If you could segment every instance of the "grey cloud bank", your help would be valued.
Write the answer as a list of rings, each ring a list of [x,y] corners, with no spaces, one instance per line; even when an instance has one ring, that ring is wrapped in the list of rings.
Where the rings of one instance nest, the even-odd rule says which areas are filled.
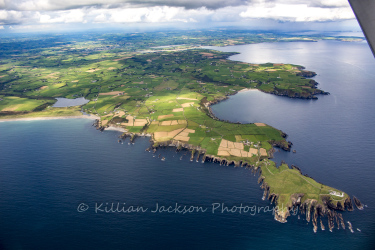
[[[347,0],[283,0],[208,0],[204,1],[190,0],[142,0],[138,1],[130,0],[68,0],[64,1],[58,0],[0,0],[0,25],[5,29],[0,29],[0,33],[11,26],[15,29],[21,29],[26,26],[47,27],[58,24],[77,24],[82,25],[89,24],[93,25],[98,24],[124,24],[128,25],[135,24],[177,24],[183,26],[187,24],[191,26],[208,26],[223,25],[242,26],[246,23],[250,26],[265,23],[279,24],[284,22],[295,23],[302,23],[300,27],[307,28],[305,23],[328,22],[340,22],[355,19]]]

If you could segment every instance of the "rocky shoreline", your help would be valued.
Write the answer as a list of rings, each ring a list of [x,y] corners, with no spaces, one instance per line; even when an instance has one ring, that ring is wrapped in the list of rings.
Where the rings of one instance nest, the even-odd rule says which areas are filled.
[[[318,228],[318,219],[320,216],[320,224],[323,231],[325,228],[321,218],[327,217],[328,221],[328,227],[331,232],[336,225],[339,230],[340,226],[345,229],[345,224],[342,215],[338,211],[353,211],[352,199],[348,198],[343,201],[337,201],[335,206],[329,195],[322,197],[323,205],[319,204],[317,200],[313,199],[308,199],[301,203],[304,194],[294,193],[291,198],[292,206],[280,209],[276,206],[280,194],[271,193],[268,185],[264,180],[261,168],[253,165],[246,161],[242,161],[228,160],[227,158],[206,154],[206,150],[198,146],[196,146],[176,140],[171,140],[163,142],[156,142],[153,138],[153,134],[124,132],[119,138],[121,143],[128,138],[132,144],[137,137],[149,136],[151,145],[146,151],[151,151],[155,154],[158,149],[168,147],[175,147],[177,151],[185,149],[191,152],[190,162],[194,160],[203,162],[212,162],[227,166],[232,165],[236,167],[245,167],[260,175],[258,182],[264,191],[262,200],[269,199],[276,207],[274,215],[275,220],[282,223],[286,223],[291,211],[300,211],[301,214],[305,214],[307,222],[312,221],[314,233]],[[227,120],[222,120],[216,117],[213,113],[210,106],[218,103],[229,98],[227,94],[227,96],[210,101],[205,98],[200,103],[203,111],[213,119],[225,122],[233,123]],[[290,151],[292,146],[292,142],[281,142],[269,141],[273,147],[278,147],[286,151]],[[96,119],[93,125],[99,130],[102,131],[108,128],[108,126],[104,127],[100,126],[100,120]],[[359,210],[363,210],[363,206],[355,196],[353,198],[355,204]],[[269,157],[266,158],[273,158],[274,148],[268,151]],[[296,166],[292,165],[291,167],[298,170],[302,174],[301,170]],[[281,131],[284,138],[288,136]],[[238,94],[236,92],[230,95]],[[324,94],[330,94],[326,92]]]
[[[317,88],[318,83],[314,80],[312,79],[308,82],[313,86],[310,88],[315,90],[311,93],[302,93],[302,94],[291,91],[290,90],[280,89],[275,86],[273,91],[265,91],[260,89],[261,92],[272,94],[279,96],[285,96],[290,98],[305,99],[317,99],[319,98],[315,96],[318,95],[328,95],[331,93],[323,91]],[[316,73],[312,71],[304,70],[306,68],[302,67],[298,67],[298,70],[301,70],[295,75],[300,76],[306,78],[311,78],[317,75]]]
[[[283,223],[287,222],[286,218],[290,216],[290,211],[293,211],[294,215],[298,211],[302,214],[306,214],[306,220],[309,224],[310,219],[313,225],[313,231],[317,233],[318,225],[318,218],[320,217],[321,230],[326,230],[321,218],[327,217],[328,223],[328,229],[332,232],[336,224],[338,230],[341,226],[345,230],[345,224],[342,215],[339,211],[352,211],[354,210],[351,198],[349,197],[342,201],[337,201],[335,205],[331,199],[330,195],[322,195],[323,205],[318,203],[318,201],[314,199],[306,199],[303,203],[302,201],[304,194],[302,193],[294,193],[291,198],[291,206],[280,209],[276,209],[274,216],[275,220]],[[262,176],[262,170],[260,170],[260,175],[258,181],[264,191],[263,196],[263,200],[267,199],[278,208],[278,202],[279,194],[271,193],[269,185],[264,181],[265,177]],[[363,206],[357,198],[353,195],[353,200],[358,209],[362,211]],[[302,174],[301,170],[296,166],[292,165],[291,167],[298,170]]]
[[[271,94],[279,96],[283,96],[291,98],[302,99],[313,99],[315,100],[319,98],[314,95],[319,95],[319,94],[323,95],[327,95],[331,94],[329,92],[325,92],[321,90],[317,89],[312,93],[308,94],[310,95],[305,95],[305,96],[298,93],[292,93],[287,90],[281,90],[275,89],[275,90],[267,92],[268,91],[260,90],[260,91]]]
[[[363,205],[357,197],[353,196],[354,203],[359,210],[363,210],[364,208],[364,206]]]
[[[318,218],[320,218],[321,230],[325,229],[322,218],[327,217],[328,225],[328,229],[332,232],[336,225],[337,229],[340,229],[340,225],[345,230],[345,224],[342,215],[339,211],[354,211],[352,200],[348,198],[343,201],[337,201],[336,206],[332,201],[329,195],[323,196],[323,205],[319,204],[317,200],[312,199],[308,199],[303,202],[302,201],[304,194],[296,193],[292,195],[291,199],[292,205],[289,207],[279,209],[277,203],[279,195],[272,192],[271,194],[269,185],[264,181],[264,177],[262,175],[262,169],[246,161],[239,161],[229,160],[224,157],[220,157],[213,155],[206,154],[206,150],[200,147],[196,146],[176,140],[171,140],[163,142],[157,142],[152,138],[152,134],[142,133],[133,133],[125,132],[118,138],[120,138],[119,142],[122,142],[128,138],[129,138],[130,143],[133,143],[137,137],[142,137],[146,136],[151,137],[150,140],[151,146],[145,150],[156,153],[158,149],[169,147],[175,147],[177,152],[184,149],[189,151],[191,154],[190,161],[196,160],[198,162],[212,162],[227,166],[232,165],[236,167],[244,167],[249,169],[254,173],[259,173],[258,183],[262,185],[260,186],[264,191],[262,199],[267,199],[276,206],[274,217],[275,220],[282,223],[286,223],[291,211],[295,214],[298,210],[302,214],[306,214],[306,221],[309,222],[311,221],[313,225],[313,231],[317,233],[318,225]],[[354,196],[353,199],[355,204],[359,210],[363,210],[363,206],[360,202],[359,199]],[[97,126],[97,129],[103,131],[105,128],[99,126],[99,120],[96,120],[93,125]],[[302,174],[301,169],[293,165],[291,167],[298,170]],[[285,150],[283,147],[274,142],[274,146],[279,146]],[[290,151],[290,147],[285,149]]]

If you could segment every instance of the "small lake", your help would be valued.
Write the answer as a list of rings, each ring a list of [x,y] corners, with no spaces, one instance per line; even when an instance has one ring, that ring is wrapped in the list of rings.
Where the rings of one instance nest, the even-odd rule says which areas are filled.
[[[91,100],[88,100],[83,97],[74,99],[62,98],[56,98],[57,102],[51,107],[63,107],[78,106],[83,105],[89,102]]]

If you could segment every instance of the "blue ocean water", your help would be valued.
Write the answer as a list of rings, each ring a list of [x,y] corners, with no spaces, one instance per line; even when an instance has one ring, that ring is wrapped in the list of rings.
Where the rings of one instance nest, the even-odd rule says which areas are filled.
[[[99,132],[91,126],[92,122],[82,119],[11,122],[0,123],[0,249],[196,249],[288,249],[292,247],[328,249],[334,248],[371,249],[375,231],[374,170],[375,157],[372,151],[375,140],[373,104],[375,61],[365,43],[319,42],[315,43],[286,43],[260,44],[219,48],[229,51],[241,51],[230,59],[258,63],[270,61],[300,64],[318,73],[315,79],[320,83],[319,87],[330,92],[330,96],[320,96],[318,101],[297,100],[274,96],[258,92],[243,92],[213,107],[215,114],[221,118],[245,122],[265,122],[286,132],[297,150],[297,154],[281,152],[275,155],[275,161],[285,160],[299,166],[303,171],[319,181],[340,189],[361,199],[368,206],[364,211],[343,212],[344,219],[352,222],[354,228],[360,228],[361,232],[352,233],[348,230],[320,231],[313,233],[311,223],[307,224],[303,217],[291,216],[284,225],[273,220],[272,207],[268,201],[261,201],[262,191],[257,183],[257,177],[247,169],[222,166],[211,163],[189,162],[189,152],[176,153],[174,148],[161,150],[155,155],[144,150],[150,145],[148,138],[137,138],[135,145],[119,144],[116,139],[121,133],[114,131]],[[153,212],[157,204],[166,208],[170,206],[169,212]],[[117,207],[120,212],[109,212],[112,202]],[[182,213],[185,205],[191,212]],[[158,154],[166,157],[166,161],[161,161]],[[242,109],[232,109],[241,105]]]

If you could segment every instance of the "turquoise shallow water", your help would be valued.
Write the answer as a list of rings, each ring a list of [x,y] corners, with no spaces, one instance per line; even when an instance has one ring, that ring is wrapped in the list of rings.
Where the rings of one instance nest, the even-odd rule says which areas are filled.
[[[284,225],[273,220],[272,212],[263,212],[272,209],[268,202],[261,200],[262,192],[257,183],[257,178],[248,169],[221,166],[217,164],[190,162],[184,152],[176,154],[174,149],[166,149],[159,152],[167,158],[165,162],[143,150],[149,146],[148,138],[139,138],[134,145],[117,143],[118,132],[113,131],[99,132],[92,127],[90,121],[80,119],[0,123],[0,219],[0,249],[156,249],[160,248],[197,249],[288,249],[292,247],[329,249],[334,248],[371,249],[375,227],[373,167],[375,160],[373,150],[375,138],[372,94],[374,90],[373,76],[374,60],[365,44],[328,42],[305,43],[263,44],[225,48],[229,51],[241,50],[242,55],[236,55],[231,59],[258,62],[268,61],[297,63],[318,72],[317,80],[321,88],[331,92],[331,96],[322,96],[318,101],[295,100],[254,92],[241,93],[213,107],[215,113],[221,118],[249,122],[262,121],[286,131],[296,150],[296,154],[280,152],[276,156],[275,161],[285,160],[301,167],[303,171],[317,180],[355,195],[368,206],[364,211],[344,212],[343,216],[363,231],[352,234],[349,230],[319,231],[314,235],[311,224],[292,215]],[[204,208],[205,212],[178,213],[174,212],[152,213],[157,205],[175,208],[176,204]],[[107,202],[126,208],[141,206],[148,211],[128,213],[103,211]],[[222,204],[229,209],[241,205],[249,210],[245,213],[221,211],[221,207],[212,212],[212,208]]]

